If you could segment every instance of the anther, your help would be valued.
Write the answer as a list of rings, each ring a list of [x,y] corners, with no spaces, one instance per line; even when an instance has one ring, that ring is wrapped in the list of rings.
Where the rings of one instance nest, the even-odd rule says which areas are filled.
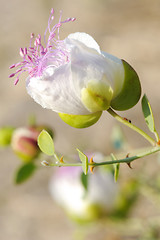
[[[34,33],[31,33],[31,36],[30,36],[32,40],[34,37]]]
[[[27,48],[25,46],[24,51],[24,55],[27,55]]]
[[[29,60],[30,61],[32,62],[32,59],[28,54],[27,57]]]
[[[15,64],[13,64],[8,68],[11,69],[15,67]]]
[[[11,78],[15,76],[15,74],[13,73],[9,75],[9,78]]]
[[[21,57],[24,57],[24,52],[22,48],[20,48],[20,52],[19,52]]]
[[[17,78],[14,83],[14,85],[17,85],[18,81],[19,83],[19,78]]]
[[[76,18],[71,18],[71,20],[72,22],[76,20]]]

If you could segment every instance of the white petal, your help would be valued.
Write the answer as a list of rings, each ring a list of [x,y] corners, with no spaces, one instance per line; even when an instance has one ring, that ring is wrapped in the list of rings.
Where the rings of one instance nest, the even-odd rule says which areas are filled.
[[[88,47],[89,48],[91,48],[95,50],[99,53],[101,53],[100,48],[96,41],[88,34],[79,32],[75,32],[77,33],[70,34],[68,37],[69,39],[73,39],[78,41],[82,43]]]
[[[71,48],[71,57],[70,55],[71,61],[71,67],[73,83],[77,92],[82,90],[82,88],[86,87],[88,82],[92,80],[101,81],[104,75],[104,73],[107,77],[106,82],[107,86],[112,84],[111,77],[112,79],[112,69],[110,69],[107,65],[106,58],[101,54],[90,51],[90,48],[86,47],[80,43],[75,40],[73,45],[73,41],[72,39],[68,39],[67,44],[67,46],[73,46],[71,45],[75,46]],[[80,95],[80,91],[78,94]]]
[[[56,112],[61,112],[63,113],[83,115],[91,113],[84,107],[84,106],[81,101],[80,98],[75,91],[74,86],[72,83],[72,77],[70,69],[70,64],[66,64],[56,69],[52,67],[50,67],[46,69],[42,77],[36,77],[28,78],[26,82],[26,87],[28,92],[34,100],[38,103],[43,107],[49,109],[51,109]]]
[[[113,88],[113,98],[117,95],[118,95],[122,88],[124,81],[124,68],[122,60],[110,54],[105,52],[101,52],[103,56],[105,56],[107,63],[108,67],[112,73],[113,85],[112,84]]]

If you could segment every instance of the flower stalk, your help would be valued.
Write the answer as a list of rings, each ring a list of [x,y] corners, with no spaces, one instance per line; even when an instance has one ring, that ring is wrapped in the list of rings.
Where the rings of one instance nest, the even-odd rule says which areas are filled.
[[[154,146],[156,146],[157,142],[153,139],[147,134],[142,130],[136,126],[134,125],[129,121],[127,119],[120,116],[112,109],[110,107],[107,111],[108,113],[118,121],[127,126],[138,133],[151,143]]]

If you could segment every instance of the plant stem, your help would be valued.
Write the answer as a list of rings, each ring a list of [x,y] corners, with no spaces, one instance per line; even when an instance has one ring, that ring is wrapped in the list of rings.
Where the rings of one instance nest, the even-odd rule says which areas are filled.
[[[109,165],[117,163],[130,163],[135,160],[143,157],[146,156],[150,155],[159,151],[160,151],[160,146],[157,145],[156,147],[151,147],[141,150],[138,151],[140,152],[134,155],[134,156],[117,159],[119,158],[117,155],[115,160],[109,160],[113,158],[110,156],[112,155],[105,157],[103,162],[98,162],[88,163],[88,165],[93,167],[105,165]],[[51,163],[47,166],[65,167],[76,167],[81,166],[82,168],[82,163],[71,163],[59,162],[57,163]]]
[[[82,168],[82,163],[62,163],[58,162],[60,163],[52,163],[48,165],[50,166],[63,167],[77,167],[81,166]]]
[[[118,121],[122,123],[138,133],[151,143],[154,146],[156,146],[157,142],[153,139],[147,134],[142,130],[128,121],[128,120],[120,116],[115,112],[114,113],[113,109],[109,108],[107,111]]]
[[[157,140],[158,143],[159,140],[159,136],[156,130],[154,132],[156,140]]]
[[[116,157],[116,160],[107,160],[112,157],[110,156],[111,157],[106,157],[106,160],[102,162],[98,163],[91,163],[87,164],[90,165],[94,167],[96,166],[107,165],[118,163],[130,163],[135,160],[143,157],[146,156],[150,155],[159,151],[160,151],[160,146],[156,146],[158,147],[153,147],[142,151],[142,152],[136,154],[136,155],[129,157],[121,158],[123,159],[117,159]]]

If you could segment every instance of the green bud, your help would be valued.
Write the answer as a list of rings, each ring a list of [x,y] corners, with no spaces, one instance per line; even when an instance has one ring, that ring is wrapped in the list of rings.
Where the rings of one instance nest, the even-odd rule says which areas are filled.
[[[0,146],[4,147],[2,146],[8,146],[10,144],[12,135],[14,130],[14,128],[12,127],[4,127],[0,128]]]
[[[141,87],[138,75],[137,74],[133,68],[126,62],[123,60],[122,60],[124,68],[125,73],[125,77],[121,92],[111,101],[111,106],[113,109],[121,111],[129,109],[136,105],[140,98],[141,94]]]
[[[59,113],[60,118],[66,123],[71,126],[75,128],[85,128],[90,126],[96,123],[99,119],[102,113],[103,112],[97,112],[92,114],[86,115],[76,115],[61,113]]]

